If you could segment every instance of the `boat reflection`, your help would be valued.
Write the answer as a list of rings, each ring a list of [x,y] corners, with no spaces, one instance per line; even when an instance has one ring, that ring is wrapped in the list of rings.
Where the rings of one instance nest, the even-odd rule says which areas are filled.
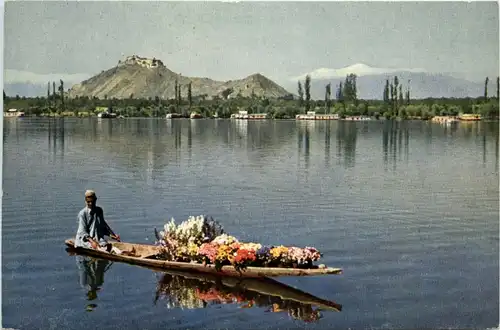
[[[239,304],[239,308],[248,308],[255,307],[266,308],[266,312],[287,312],[292,318],[306,322],[317,322],[322,316],[321,311],[341,311],[342,306],[334,302],[325,300],[268,278],[256,279],[226,278],[205,274],[195,274],[177,271],[160,272],[161,277],[158,283],[155,299],[155,304],[159,301],[165,301],[167,308],[184,308],[191,309],[206,308],[212,305],[227,304]]]
[[[190,309],[206,308],[213,305],[228,304],[239,304],[240,308],[249,308],[254,307],[265,308],[267,312],[287,312],[292,318],[306,322],[316,322],[321,318],[324,311],[335,311],[339,313],[342,309],[342,305],[318,297],[269,278],[254,278],[224,277],[213,274],[192,273],[180,270],[158,271],[158,280],[154,302],[164,301],[169,309],[177,308]],[[76,259],[79,273],[80,285],[85,289],[88,302],[98,298],[97,294],[104,282],[104,275],[113,263],[108,260],[87,256],[77,255]],[[93,310],[97,305],[93,303],[86,306],[87,311]],[[65,250],[71,255],[75,255],[71,248]]]

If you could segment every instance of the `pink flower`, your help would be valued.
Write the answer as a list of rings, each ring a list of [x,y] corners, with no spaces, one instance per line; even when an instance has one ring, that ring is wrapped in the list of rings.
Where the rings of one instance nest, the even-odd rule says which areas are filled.
[[[198,254],[201,255],[206,256],[210,261],[210,262],[214,263],[216,259],[218,250],[218,246],[217,244],[207,243],[203,243],[198,250]]]

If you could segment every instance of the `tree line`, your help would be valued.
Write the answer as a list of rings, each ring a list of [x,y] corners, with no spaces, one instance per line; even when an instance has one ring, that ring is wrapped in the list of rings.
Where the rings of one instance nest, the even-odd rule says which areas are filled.
[[[47,82],[47,97],[9,97],[4,93],[4,107],[22,109],[28,115],[58,115],[93,116],[103,107],[107,107],[110,111],[126,117],[163,117],[168,113],[177,113],[187,117],[193,111],[207,117],[217,114],[220,118],[226,118],[242,109],[252,113],[267,113],[269,117],[280,119],[293,118],[298,114],[313,111],[330,114],[337,114],[341,117],[362,115],[377,117],[411,119],[428,119],[437,115],[457,115],[461,113],[471,113],[480,114],[485,118],[498,118],[499,78],[496,79],[496,97],[490,97],[488,93],[489,79],[485,78],[484,97],[455,99],[444,98],[412,99],[409,81],[406,86],[402,84],[397,76],[387,79],[381,89],[382,100],[363,100],[358,98],[357,79],[356,74],[350,74],[336,87],[330,83],[325,84],[324,100],[312,100],[311,95],[311,77],[307,75],[303,83],[299,79],[297,87],[298,98],[286,98],[270,99],[258,97],[253,94],[249,97],[239,97],[228,99],[221,97],[207,99],[207,95],[193,96],[191,83],[184,86],[175,81],[173,99],[149,98],[135,98],[132,93],[128,99],[82,97],[68,98],[64,92],[64,83],[61,79],[57,88],[56,82]],[[185,91],[183,96],[181,90]]]
[[[331,82],[325,85],[325,93],[323,106],[324,113],[337,113],[343,115],[373,115],[378,116],[382,115],[387,118],[400,118],[405,119],[409,117],[425,119],[438,115],[450,115],[454,116],[460,113],[469,113],[480,114],[487,118],[498,118],[498,106],[500,90],[500,77],[496,78],[496,97],[488,97],[488,89],[489,77],[485,79],[483,98],[439,99],[430,98],[422,100],[411,100],[410,81],[404,87],[397,76],[386,79],[382,94],[382,103],[372,100],[359,100],[357,96],[357,75],[351,73],[346,76],[345,80],[336,87],[336,100],[331,100],[332,90]],[[311,76],[306,74],[304,84],[298,80],[298,107],[306,112],[311,111],[311,100],[310,96],[311,82]],[[379,107],[374,107],[375,103]]]

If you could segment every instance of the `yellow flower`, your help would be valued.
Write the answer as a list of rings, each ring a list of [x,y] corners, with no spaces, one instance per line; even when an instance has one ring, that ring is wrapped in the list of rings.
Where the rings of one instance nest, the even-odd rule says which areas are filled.
[[[275,258],[279,258],[282,254],[286,254],[288,252],[288,248],[283,246],[279,246],[279,247],[272,248],[270,251],[271,256]]]
[[[228,260],[231,262],[234,257],[233,249],[230,246],[226,245],[223,245],[219,246],[216,259],[220,261]]]
[[[189,243],[187,249],[187,251],[188,255],[192,256],[196,256],[198,252],[198,245],[194,243]]]

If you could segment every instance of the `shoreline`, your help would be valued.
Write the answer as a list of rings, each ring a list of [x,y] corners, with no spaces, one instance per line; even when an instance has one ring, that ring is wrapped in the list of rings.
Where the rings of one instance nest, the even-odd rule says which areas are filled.
[[[197,120],[228,120],[240,122],[267,121],[285,121],[308,122],[328,122],[332,121],[353,122],[366,122],[389,121],[417,121],[430,122],[438,124],[447,124],[445,122],[434,121],[432,118],[441,116],[436,116],[429,118],[414,117],[408,118],[399,118],[401,117],[392,118],[378,117],[380,118],[361,116],[350,116],[343,118],[327,119],[283,118],[250,118],[246,119],[242,118],[226,118],[208,117],[192,118],[186,117],[170,118],[160,117],[138,116],[126,116],[111,118],[101,118],[96,115],[86,116],[76,116],[73,114],[43,114],[41,115],[4,116],[4,119],[41,118],[58,119],[65,118],[88,119],[94,118],[101,120],[113,120],[136,119],[158,119],[171,121],[184,120],[196,121]],[[458,123],[493,122],[498,122],[500,118],[485,118],[470,120],[462,120],[457,118],[457,119],[449,124]],[[361,119],[354,119],[354,117],[364,117]],[[449,118],[455,118],[457,117],[451,116]]]

